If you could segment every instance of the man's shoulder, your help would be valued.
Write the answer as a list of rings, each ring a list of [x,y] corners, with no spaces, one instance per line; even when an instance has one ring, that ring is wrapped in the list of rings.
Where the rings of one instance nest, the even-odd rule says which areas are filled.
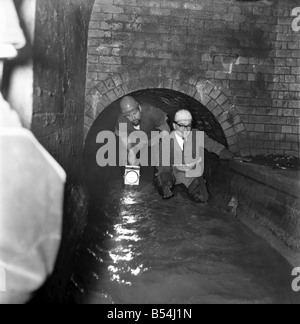
[[[151,104],[146,103],[142,103],[141,105],[143,113],[151,115],[151,114],[155,114],[159,112],[161,113],[165,113],[159,108],[158,108]]]

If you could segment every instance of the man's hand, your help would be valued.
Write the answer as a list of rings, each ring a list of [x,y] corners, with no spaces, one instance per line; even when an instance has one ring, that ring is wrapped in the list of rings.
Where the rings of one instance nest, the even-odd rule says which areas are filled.
[[[174,194],[172,190],[172,186],[165,186],[162,188],[163,194],[163,198],[166,199],[173,198],[174,196]]]
[[[229,150],[225,148],[225,149],[222,150],[220,154],[220,159],[225,160],[233,160],[235,158],[235,154]]]

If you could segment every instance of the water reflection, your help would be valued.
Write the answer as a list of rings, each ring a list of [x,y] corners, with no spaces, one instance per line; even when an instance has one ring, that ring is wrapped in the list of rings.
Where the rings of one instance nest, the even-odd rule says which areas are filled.
[[[128,261],[128,262],[132,260],[133,259],[133,255],[132,251],[131,251],[127,249],[123,249],[123,247],[119,247],[119,248],[112,252],[110,252],[110,256],[113,260],[115,264],[119,262],[120,261]]]
[[[142,239],[139,234],[138,229],[138,222],[141,215],[134,210],[134,205],[138,204],[140,198],[138,192],[129,192],[125,191],[120,199],[119,212],[119,218],[116,218],[117,224],[114,225],[113,242],[114,247],[108,252],[113,264],[108,266],[108,270],[110,273],[110,281],[114,281],[123,284],[131,286],[132,282],[128,279],[130,276],[136,276],[148,270],[143,264],[136,265],[134,261],[141,255],[137,252],[138,244]]]
[[[153,304],[212,303],[279,303],[292,301],[291,293],[291,270],[284,260],[262,240],[254,235],[236,220],[214,209],[187,202],[185,197],[179,196],[163,203],[150,183],[139,187],[138,190],[126,189],[121,192],[119,182],[111,191],[107,192],[103,204],[95,212],[92,223],[86,229],[76,272],[72,278],[71,285],[81,303],[124,303],[128,304],[145,303]],[[272,266],[276,264],[276,272]],[[98,210],[103,210],[102,215]]]
[[[126,206],[131,205],[138,204],[140,201],[139,192],[133,191],[131,192],[125,192],[121,198],[121,204]]]
[[[116,233],[115,240],[118,241],[122,241],[124,240],[137,242],[141,240],[141,238],[137,235],[137,231],[135,229],[131,230],[124,227],[124,226],[128,225],[127,223],[125,224],[118,224],[114,226]]]

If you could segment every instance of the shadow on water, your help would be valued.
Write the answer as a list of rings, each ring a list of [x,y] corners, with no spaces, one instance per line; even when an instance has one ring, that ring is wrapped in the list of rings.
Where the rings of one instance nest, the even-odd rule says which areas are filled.
[[[235,219],[222,213],[213,207],[202,206],[189,201],[184,189],[179,187],[176,192],[176,198],[163,202],[152,185],[153,170],[145,167],[142,171],[142,179],[139,187],[125,187],[122,182],[120,168],[107,168],[99,181],[94,178],[97,190],[90,208],[88,225],[85,230],[77,257],[77,264],[70,282],[68,296],[70,302],[90,304],[164,304],[237,303],[299,303],[299,297],[291,290],[292,276],[292,269],[286,261],[263,240],[251,232]]]

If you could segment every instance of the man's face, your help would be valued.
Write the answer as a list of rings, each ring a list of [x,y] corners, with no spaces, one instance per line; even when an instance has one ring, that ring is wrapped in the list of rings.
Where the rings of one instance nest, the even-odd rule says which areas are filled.
[[[173,125],[176,132],[178,136],[182,137],[183,138],[187,138],[189,135],[192,129],[192,121],[190,120],[187,120],[183,121],[175,121]]]
[[[125,117],[132,123],[132,125],[136,127],[140,125],[141,123],[141,111],[139,107],[136,110],[129,115]]]

